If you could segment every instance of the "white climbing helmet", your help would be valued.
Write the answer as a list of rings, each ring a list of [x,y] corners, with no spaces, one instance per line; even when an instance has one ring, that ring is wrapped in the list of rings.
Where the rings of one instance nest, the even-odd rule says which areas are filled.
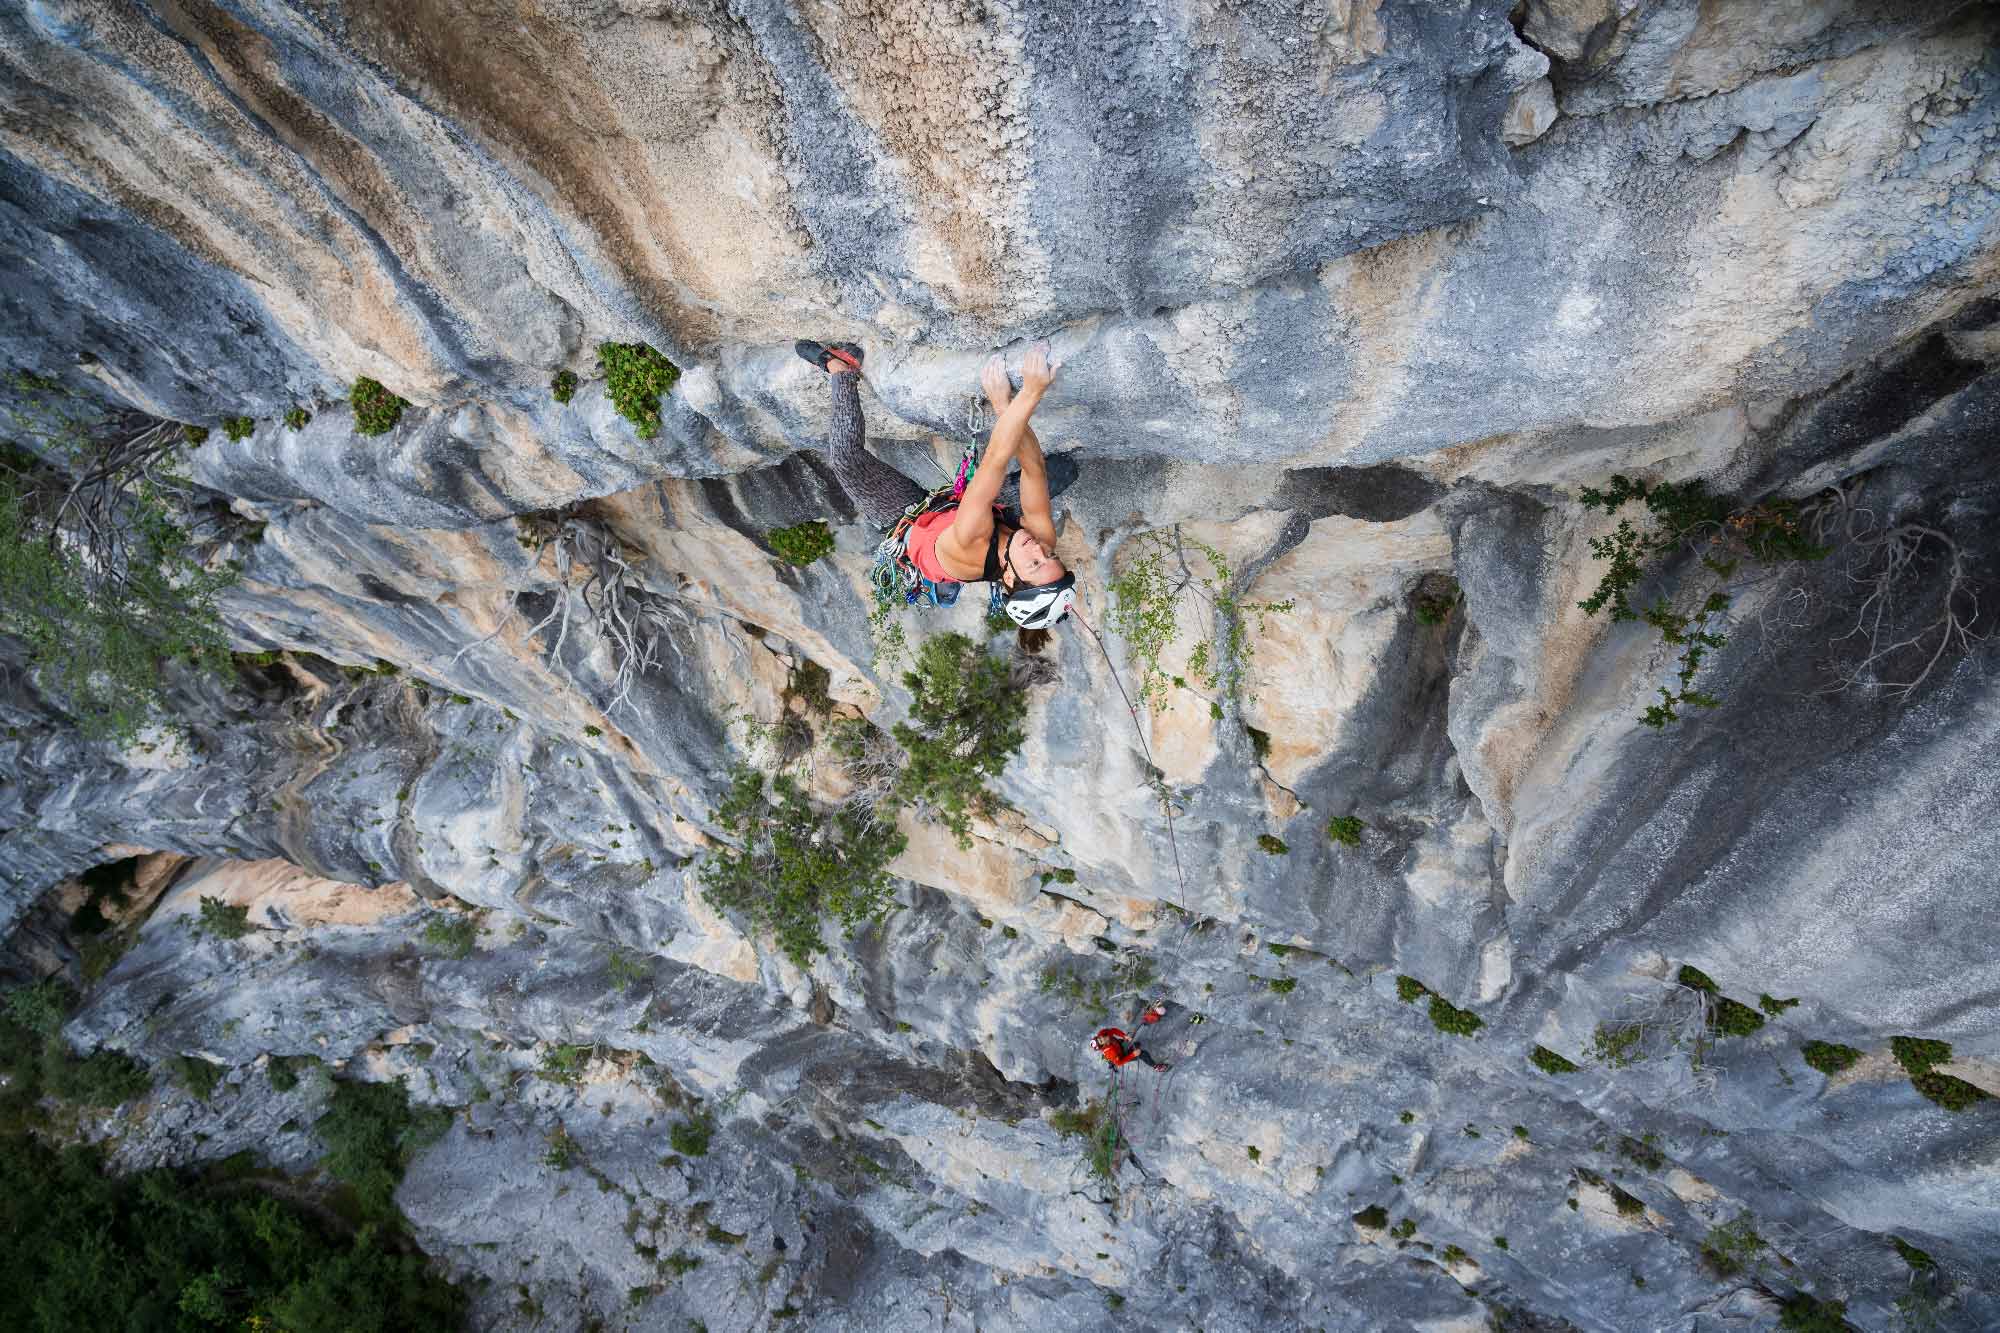
[[[1076,600],[1074,591],[1075,575],[1070,571],[1053,583],[1017,589],[1007,595],[1003,603],[1004,613],[1021,629],[1043,629],[1051,626],[1064,617]]]

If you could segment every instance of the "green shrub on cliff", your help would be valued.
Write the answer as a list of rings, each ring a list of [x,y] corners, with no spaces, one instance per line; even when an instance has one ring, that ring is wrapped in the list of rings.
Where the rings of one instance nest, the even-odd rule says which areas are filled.
[[[808,566],[830,553],[834,548],[834,539],[828,526],[824,521],[812,520],[789,527],[773,529],[766,533],[766,541],[777,556],[792,565],[800,567]]]
[[[1176,527],[1143,533],[1129,540],[1123,569],[1111,580],[1110,627],[1125,641],[1129,658],[1137,666],[1139,698],[1159,708],[1168,707],[1169,689],[1196,686],[1224,697],[1235,698],[1255,651],[1248,627],[1253,619],[1261,632],[1271,614],[1290,610],[1295,603],[1243,601],[1223,552]],[[1175,675],[1163,665],[1162,654],[1183,635],[1183,612],[1192,611],[1197,635],[1189,654],[1184,675]],[[1220,702],[1211,698],[1212,717],[1222,717]]]
[[[13,443],[0,446],[0,631],[21,641],[37,684],[90,735],[129,744],[146,726],[168,721],[167,692],[175,662],[218,675],[229,667],[228,643],[216,599],[239,578],[237,567],[213,565],[184,525],[192,486],[179,472],[185,450],[177,425],[159,421],[135,431],[126,420],[47,378],[15,374],[0,386],[0,427]]]
[[[908,761],[896,784],[895,797],[949,827],[962,846],[970,846],[970,818],[992,812],[998,804],[985,784],[999,776],[1025,739],[1026,694],[1012,685],[1007,662],[964,636],[952,632],[926,639],[919,651],[915,670],[904,674],[903,681],[914,697],[908,720],[893,727],[893,736],[904,748]]]
[[[387,433],[397,425],[403,411],[411,405],[372,378],[362,377],[355,382],[350,393],[350,403],[357,433],[367,436],[375,436]]]
[[[365,1083],[337,1080],[326,1110],[312,1127],[328,1150],[322,1166],[333,1178],[353,1188],[366,1218],[393,1227],[399,1219],[393,1196],[406,1167],[416,1154],[442,1136],[450,1126],[451,1114],[442,1108],[413,1106],[402,1083]]]
[[[1801,1049],[1803,1059],[1812,1068],[1829,1076],[1835,1075],[1854,1065],[1864,1054],[1859,1050],[1847,1045],[1814,1040],[1804,1043]]]
[[[598,348],[599,366],[605,377],[608,394],[620,414],[633,423],[636,435],[643,439],[655,438],[661,427],[660,398],[673,387],[680,374],[679,369],[649,344],[604,342]]]
[[[789,776],[780,775],[768,783],[762,774],[744,767],[734,775],[730,792],[716,808],[712,819],[728,840],[708,855],[698,872],[703,897],[714,909],[746,916],[755,931],[771,935],[787,958],[803,970],[825,947],[820,924],[831,918],[849,933],[886,916],[893,905],[887,864],[903,850],[906,839],[892,827],[852,808],[830,813],[818,811]]]
[[[226,437],[233,442],[239,441],[248,437],[255,431],[255,420],[246,416],[224,418],[221,424]]]
[[[306,424],[311,420],[312,414],[305,408],[298,406],[294,406],[285,413],[283,419],[284,425],[290,430],[296,432],[303,429]]]
[[[1908,1075],[1913,1086],[1925,1097],[1949,1111],[1958,1112],[1990,1097],[1983,1089],[1964,1080],[1935,1072],[1933,1066],[1951,1061],[1953,1053],[1951,1045],[1945,1041],[1905,1036],[1891,1037],[1891,1051]]]
[[[578,376],[572,370],[564,369],[559,371],[553,376],[550,387],[553,400],[560,404],[566,404],[571,401],[579,384]]]
[[[1647,510],[1654,522],[1643,531],[1624,518],[1608,536],[1588,540],[1593,557],[1607,563],[1596,589],[1577,605],[1591,616],[1608,609],[1613,622],[1642,621],[1657,630],[1666,644],[1680,649],[1675,672],[1675,688],[1659,687],[1662,702],[1647,707],[1639,720],[1657,730],[1680,718],[1683,705],[1713,708],[1721,701],[1693,684],[1709,651],[1725,646],[1726,637],[1710,630],[1711,619],[1727,612],[1732,598],[1723,590],[1710,591],[1691,614],[1676,611],[1664,597],[1642,611],[1631,603],[1629,593],[1681,549],[1703,549],[1702,566],[1718,578],[1726,581],[1745,557],[1761,562],[1820,559],[1831,549],[1813,544],[1800,528],[1796,505],[1786,500],[1750,505],[1710,493],[1703,481],[1649,483],[1614,474],[1608,489],[1583,488],[1578,495],[1584,509],[1613,513],[1635,500]]]

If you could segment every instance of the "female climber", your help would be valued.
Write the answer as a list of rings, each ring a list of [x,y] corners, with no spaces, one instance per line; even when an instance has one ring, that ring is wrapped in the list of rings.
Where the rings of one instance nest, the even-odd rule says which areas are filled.
[[[1019,647],[1037,653],[1074,602],[1074,578],[1053,555],[1055,537],[1048,465],[1028,421],[1061,365],[1049,362],[1047,344],[1036,344],[1026,354],[1021,392],[1014,394],[1002,359],[997,355],[985,365],[980,382],[997,416],[985,452],[960,498],[921,514],[908,529],[905,554],[923,577],[937,583],[998,582],[1004,590],[1001,609],[1019,628]],[[803,340],[796,343],[797,354],[829,375],[832,401],[828,456],[837,477],[869,522],[888,529],[927,495],[922,487],[865,450],[859,388],[863,351],[851,342],[826,345]],[[1014,463],[1019,465],[1019,518],[1013,523],[1001,507],[1002,485]]]

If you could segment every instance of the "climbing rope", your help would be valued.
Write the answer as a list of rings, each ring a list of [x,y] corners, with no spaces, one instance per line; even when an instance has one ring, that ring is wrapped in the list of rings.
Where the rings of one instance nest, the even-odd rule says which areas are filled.
[[[1177,948],[1194,916],[1186,906],[1187,888],[1183,864],[1179,850],[1171,795],[1166,788],[1164,773],[1153,760],[1137,708],[1123,684],[1102,638],[1082,615],[1079,608],[1072,606],[1069,613],[1085,630],[1098,647],[1110,676],[1119,692],[1134,725],[1142,755],[1151,774],[1155,776],[1165,817],[1178,888],[1175,904],[1181,915],[1181,932],[1174,942]]]

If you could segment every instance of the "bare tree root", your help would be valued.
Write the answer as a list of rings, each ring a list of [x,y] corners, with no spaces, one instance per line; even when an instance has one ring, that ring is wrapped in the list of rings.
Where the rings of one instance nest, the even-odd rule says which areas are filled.
[[[1983,636],[1973,633],[1980,614],[1976,588],[1969,574],[1967,555],[1947,533],[1922,523],[1903,523],[1885,530],[1868,530],[1852,537],[1848,579],[1868,590],[1850,630],[1832,640],[1833,645],[1857,639],[1862,655],[1839,672],[1834,682],[1815,693],[1838,693],[1855,687],[1880,688],[1893,697],[1906,697],[1924,682],[1949,653],[1966,651]],[[1910,633],[1895,638],[1903,582],[1916,580],[1915,594],[1935,604],[1935,610]],[[1892,660],[1907,652],[1922,662],[1905,680],[1884,680],[1879,677]],[[1924,575],[1919,559],[1928,545],[1940,548],[1943,563],[1938,575]],[[1851,535],[1856,514],[1868,513],[1849,506],[1846,523]]]
[[[574,684],[575,676],[563,665],[562,653],[575,622],[580,632],[594,631],[603,641],[614,665],[603,710],[608,713],[628,703],[638,677],[660,665],[661,636],[671,622],[686,624],[691,619],[683,606],[636,586],[633,569],[616,537],[599,522],[570,512],[556,518],[543,543],[554,564],[556,589],[554,603],[548,614],[525,631],[530,639],[553,626],[557,635],[547,655]],[[506,628],[506,619],[486,636],[459,649],[449,661],[453,666],[467,653],[491,641]],[[510,613],[524,592],[516,590],[510,603]]]

